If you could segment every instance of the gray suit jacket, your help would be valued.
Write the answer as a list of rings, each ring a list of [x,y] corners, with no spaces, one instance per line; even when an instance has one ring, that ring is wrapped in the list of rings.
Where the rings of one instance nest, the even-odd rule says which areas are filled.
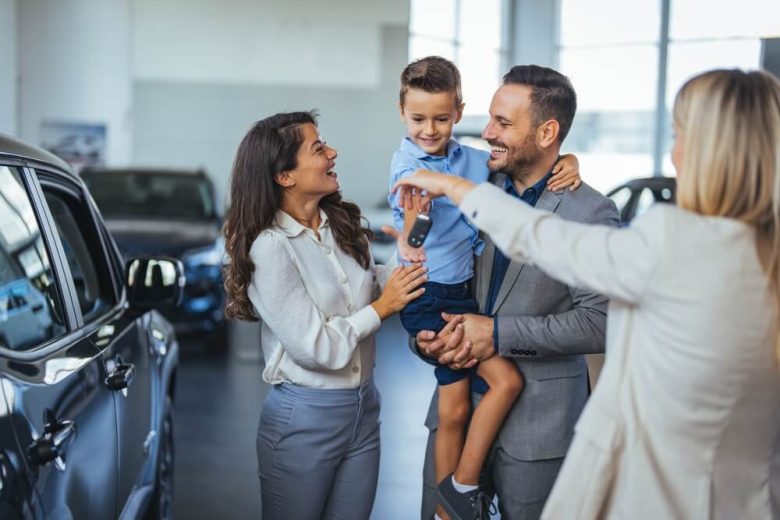
[[[484,309],[490,285],[495,246],[487,236],[483,236],[487,247],[475,261],[475,294],[482,313],[496,316],[498,321],[498,352],[501,356],[514,359],[524,379],[524,389],[504,422],[497,439],[497,444],[515,459],[528,461],[564,457],[572,438],[574,426],[585,404],[589,392],[587,365],[583,354],[604,352],[607,299],[593,292],[567,286],[545,275],[537,266],[510,262],[493,309]],[[583,182],[577,191],[543,192],[535,207],[553,212],[565,219],[579,222],[619,225],[619,215],[614,203]],[[434,394],[425,424],[431,431],[437,427],[437,394]],[[491,182],[502,187],[507,176],[499,173],[491,176]]]

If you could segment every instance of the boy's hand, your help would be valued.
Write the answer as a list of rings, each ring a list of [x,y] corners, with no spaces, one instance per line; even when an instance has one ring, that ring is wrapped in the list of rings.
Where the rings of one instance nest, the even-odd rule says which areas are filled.
[[[581,185],[582,181],[579,171],[579,165],[578,160],[574,154],[567,154],[562,156],[552,169],[552,175],[547,184],[548,189],[552,191],[558,191],[567,187],[572,191],[576,190]]]
[[[414,248],[408,244],[408,235],[405,233],[400,233],[397,237],[397,246],[400,257],[405,261],[415,263],[421,263],[426,261],[426,257],[424,247]]]
[[[389,226],[381,226],[382,232],[395,238],[396,240],[398,252],[401,259],[409,262],[418,263],[424,262],[426,259],[424,248],[425,247],[413,248],[407,244],[408,236]],[[422,258],[419,260],[413,260],[409,258]]]

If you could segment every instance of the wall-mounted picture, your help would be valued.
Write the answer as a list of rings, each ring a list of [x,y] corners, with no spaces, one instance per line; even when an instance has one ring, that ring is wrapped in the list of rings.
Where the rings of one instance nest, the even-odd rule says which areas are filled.
[[[64,159],[78,171],[86,167],[105,165],[106,151],[106,124],[95,124],[59,121],[43,121],[41,129],[41,141],[43,147]]]

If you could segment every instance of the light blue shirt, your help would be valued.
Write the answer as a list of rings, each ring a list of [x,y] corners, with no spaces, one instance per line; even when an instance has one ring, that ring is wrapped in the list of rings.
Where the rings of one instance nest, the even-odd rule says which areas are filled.
[[[440,198],[433,201],[430,214],[433,224],[424,245],[427,261],[429,281],[446,284],[455,284],[465,282],[473,276],[473,258],[475,254],[481,254],[484,244],[478,237],[478,230],[466,220],[456,205],[446,198]],[[476,183],[482,183],[488,179],[489,171],[486,164],[489,157],[488,152],[462,145],[451,139],[448,143],[446,156],[433,156],[428,154],[406,137],[392,157],[390,186],[402,178],[410,175],[420,168],[464,178]],[[393,219],[397,229],[403,230],[403,208],[399,207],[397,194],[389,194],[388,201],[393,211]]]

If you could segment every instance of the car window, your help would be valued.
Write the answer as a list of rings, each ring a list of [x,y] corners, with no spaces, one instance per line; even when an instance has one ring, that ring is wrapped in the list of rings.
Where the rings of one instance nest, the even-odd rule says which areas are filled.
[[[19,351],[31,350],[66,333],[61,294],[53,274],[49,255],[44,243],[31,201],[21,181],[18,169],[0,166],[0,346]]]
[[[95,320],[116,303],[116,297],[111,279],[110,269],[102,247],[96,227],[85,201],[63,191],[44,186],[44,194],[57,229],[70,270],[80,307],[85,323]]]
[[[211,187],[205,179],[192,175],[169,173],[143,173],[131,171],[95,171],[81,173],[104,218],[161,217],[195,220],[207,220],[214,217],[215,211]]]
[[[638,198],[634,215],[634,219],[635,218],[643,214],[649,210],[652,205],[656,202],[656,198],[653,192],[650,188],[645,187],[642,190]]]

